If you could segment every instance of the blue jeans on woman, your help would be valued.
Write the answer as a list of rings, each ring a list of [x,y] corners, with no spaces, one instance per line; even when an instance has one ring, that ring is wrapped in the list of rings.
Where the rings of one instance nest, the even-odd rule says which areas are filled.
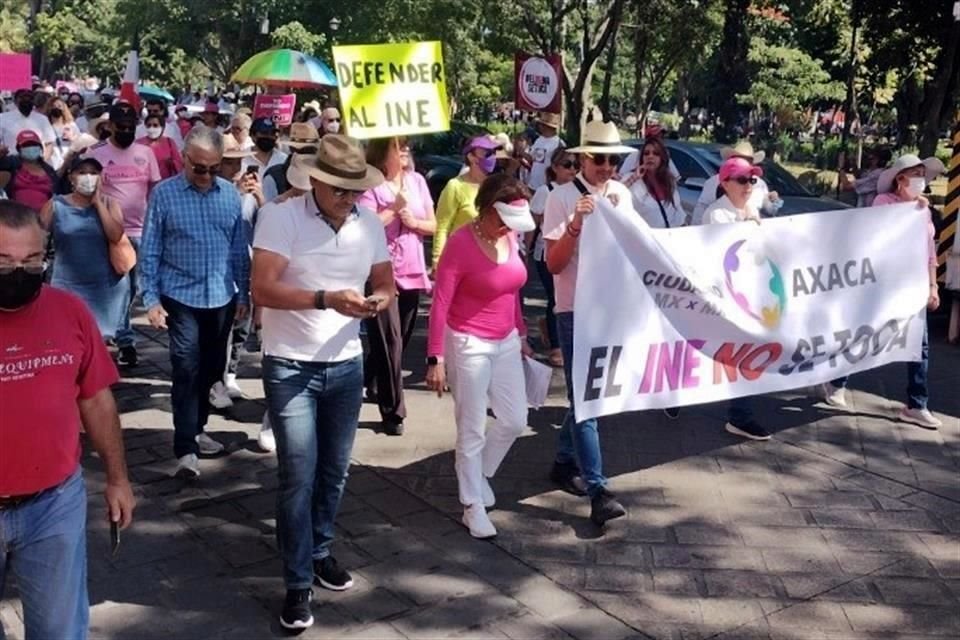
[[[284,579],[287,590],[310,588],[313,582],[313,561],[328,557],[335,532],[334,525],[345,486],[362,403],[363,385],[362,356],[339,362],[307,362],[268,356],[263,358],[263,374],[269,417],[276,438],[279,478],[277,510],[277,537],[284,568]]]
[[[909,409],[927,409],[929,400],[928,381],[929,359],[929,339],[927,322],[925,317],[921,351],[921,360],[917,362],[907,362],[907,405]],[[850,377],[846,376],[835,380],[831,384],[838,388],[846,388]]]
[[[606,486],[607,480],[603,474],[598,425],[597,419],[590,419],[580,422],[576,420],[574,408],[572,371],[574,334],[574,315],[571,311],[556,314],[559,343],[564,362],[563,366],[566,384],[569,407],[559,434],[556,463],[566,465],[575,462],[587,487],[587,492],[591,498],[599,494]]]
[[[131,320],[131,311],[137,296],[140,290],[139,283],[139,268],[135,266],[127,275],[129,280],[129,291],[127,300],[115,334],[115,341],[118,347],[133,347],[136,343],[136,332],[132,329]],[[139,250],[141,241],[140,237],[127,236],[129,239],[139,259]]]
[[[0,511],[0,600],[8,570],[15,576],[23,606],[26,640],[54,638],[69,640],[82,640],[88,636],[89,606],[87,587],[86,530],[87,496],[79,467],[67,480],[22,504]],[[0,623],[0,640],[6,636]]]

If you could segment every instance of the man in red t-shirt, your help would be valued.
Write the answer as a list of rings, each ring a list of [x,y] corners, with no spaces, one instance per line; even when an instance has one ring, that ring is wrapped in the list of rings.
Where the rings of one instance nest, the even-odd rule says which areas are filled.
[[[43,285],[45,236],[35,212],[13,201],[0,201],[0,595],[8,569],[18,580],[27,638],[86,638],[89,617],[86,578],[86,495],[79,463],[81,451],[80,433],[82,425],[105,467],[107,479],[105,495],[110,521],[125,529],[130,524],[135,502],[127,475],[120,421],[110,387],[118,378],[116,368],[104,346],[95,321],[82,301],[70,293]]]

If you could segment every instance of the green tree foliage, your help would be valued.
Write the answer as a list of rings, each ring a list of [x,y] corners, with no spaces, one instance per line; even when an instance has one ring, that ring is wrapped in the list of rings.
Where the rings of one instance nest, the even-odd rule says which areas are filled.
[[[293,21],[282,25],[270,33],[271,46],[278,48],[284,48],[298,50],[313,55],[323,54],[326,48],[327,40],[324,35],[311,32],[298,21]]]
[[[27,52],[31,45],[27,29],[27,20],[29,13],[29,8],[26,2],[21,0],[5,1],[0,8],[0,52],[18,52],[23,53]]]

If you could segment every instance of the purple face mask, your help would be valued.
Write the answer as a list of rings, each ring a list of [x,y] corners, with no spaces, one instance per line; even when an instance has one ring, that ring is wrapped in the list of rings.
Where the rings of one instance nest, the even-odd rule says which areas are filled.
[[[482,172],[488,175],[492,173],[496,168],[496,154],[491,154],[490,156],[486,157],[480,159],[478,165]]]

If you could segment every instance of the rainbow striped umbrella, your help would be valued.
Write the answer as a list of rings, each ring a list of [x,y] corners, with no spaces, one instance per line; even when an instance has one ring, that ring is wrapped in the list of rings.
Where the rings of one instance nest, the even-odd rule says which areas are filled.
[[[241,83],[294,88],[308,88],[320,86],[336,86],[337,82],[333,71],[322,61],[305,53],[289,49],[271,49],[256,54],[243,63],[231,77],[231,81]]]

